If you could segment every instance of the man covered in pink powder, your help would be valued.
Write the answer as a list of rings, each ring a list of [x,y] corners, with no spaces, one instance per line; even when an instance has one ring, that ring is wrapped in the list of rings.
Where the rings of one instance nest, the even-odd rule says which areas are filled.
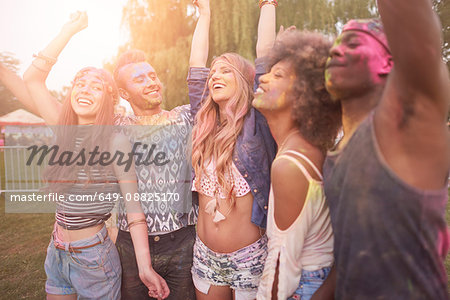
[[[329,153],[324,165],[324,182],[335,238],[335,268],[325,285],[315,294],[313,299],[323,299],[327,292],[336,299],[448,299],[446,275],[443,260],[448,250],[449,240],[445,218],[445,209],[447,201],[447,180],[450,162],[450,143],[446,121],[449,108],[450,87],[449,74],[441,58],[441,27],[430,0],[378,0],[378,5],[384,28],[379,20],[353,20],[347,23],[331,50],[326,69],[326,86],[331,96],[342,104],[344,137],[333,152]]]

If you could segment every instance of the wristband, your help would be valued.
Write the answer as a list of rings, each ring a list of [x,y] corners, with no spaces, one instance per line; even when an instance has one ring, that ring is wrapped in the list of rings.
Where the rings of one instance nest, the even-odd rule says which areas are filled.
[[[42,68],[44,67],[40,67],[34,62],[36,61],[32,61],[32,65],[38,70],[42,72],[48,73],[48,71],[49,73],[52,67],[50,66],[47,67],[47,69]]]
[[[259,7],[262,8],[262,6],[266,5],[267,4],[271,4],[275,6],[276,8],[278,5],[278,1],[276,0],[259,0]]]
[[[51,66],[55,64],[57,61],[57,59],[55,58],[44,55],[42,52],[40,52],[36,55],[37,54],[33,54],[33,57],[42,59],[44,60],[46,64]]]

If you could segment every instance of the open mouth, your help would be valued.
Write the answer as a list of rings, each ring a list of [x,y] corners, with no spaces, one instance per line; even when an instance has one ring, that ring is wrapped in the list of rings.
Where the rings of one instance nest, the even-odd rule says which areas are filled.
[[[159,95],[159,90],[151,90],[153,91],[146,92],[145,95],[147,95],[151,97],[155,97]]]
[[[93,101],[85,98],[79,98],[77,101],[77,103],[81,106],[88,106],[93,104]]]
[[[341,67],[345,66],[345,64],[341,62],[334,60],[330,60],[326,65],[326,69],[328,69],[334,67]]]
[[[213,86],[212,86],[214,90],[218,89],[225,88],[225,85],[220,83],[214,83]]]
[[[265,92],[265,91],[262,87],[258,87],[254,94],[257,95],[264,94]]]

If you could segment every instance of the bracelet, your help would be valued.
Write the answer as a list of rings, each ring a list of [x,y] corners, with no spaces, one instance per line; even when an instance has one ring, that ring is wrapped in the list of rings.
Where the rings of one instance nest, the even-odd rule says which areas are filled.
[[[129,229],[133,226],[140,224],[147,224],[147,223],[145,219],[137,219],[139,220],[135,220],[129,223],[128,226]]]
[[[138,221],[140,222],[133,223],[128,226],[129,230],[130,229],[134,226],[136,225],[143,224],[147,225],[146,221]]]
[[[35,61],[32,61],[32,65],[38,70],[42,72],[48,73],[49,71],[50,73],[51,67],[50,65],[48,68],[49,69],[45,69],[36,65]]]
[[[37,54],[33,54],[33,57],[43,59],[47,65],[54,65],[57,61],[57,59],[55,58],[44,55],[42,52],[40,52],[36,55]]]
[[[133,223],[128,226],[129,230],[130,229],[134,226],[136,225],[143,224],[147,225],[146,222],[147,221],[141,221],[139,222]]]
[[[262,6],[266,5],[267,4],[271,4],[275,6],[276,8],[278,5],[278,1],[276,0],[259,0],[259,7],[262,8]]]

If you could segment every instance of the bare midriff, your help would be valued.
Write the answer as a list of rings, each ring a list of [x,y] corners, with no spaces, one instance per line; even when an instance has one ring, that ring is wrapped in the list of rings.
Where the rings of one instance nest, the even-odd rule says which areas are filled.
[[[257,226],[251,222],[251,217],[253,201],[253,195],[249,193],[241,197],[236,198],[234,207],[230,210],[230,202],[223,200],[220,201],[220,207],[219,211],[226,216],[226,219],[222,220],[217,223],[213,222],[213,216],[205,212],[205,208],[207,204],[212,198],[200,193],[199,194],[199,211],[197,229],[197,233],[202,242],[210,249],[219,253],[228,253],[233,252],[249,245],[259,240],[264,232]]]
[[[56,224],[58,237],[61,241],[66,242],[72,242],[80,240],[86,239],[93,236],[103,228],[104,224],[101,224],[77,230],[69,230],[58,224]]]

